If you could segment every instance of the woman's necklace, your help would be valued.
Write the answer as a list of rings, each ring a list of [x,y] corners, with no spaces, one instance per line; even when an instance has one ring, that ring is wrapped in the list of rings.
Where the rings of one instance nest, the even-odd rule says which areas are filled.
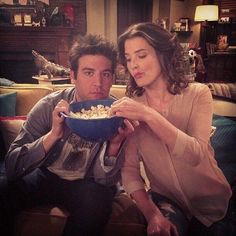
[[[157,100],[157,98],[155,102],[153,99],[151,101],[147,95],[146,96],[146,101],[148,105],[149,106],[156,110],[158,112],[165,117],[167,117],[169,113],[169,109],[174,99],[174,97],[172,97],[165,102],[161,102],[161,100]]]

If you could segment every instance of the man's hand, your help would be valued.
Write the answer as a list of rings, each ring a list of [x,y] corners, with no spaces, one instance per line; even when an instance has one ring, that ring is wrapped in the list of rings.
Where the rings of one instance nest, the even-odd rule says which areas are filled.
[[[69,113],[69,104],[65,100],[61,100],[55,107],[52,113],[52,126],[50,132],[45,135],[43,139],[43,143],[44,149],[46,153],[49,151],[56,141],[60,139],[63,135],[64,129],[64,116],[61,115],[61,112],[63,112],[67,114]]]
[[[122,128],[123,127],[119,127],[118,132],[118,134],[112,138],[109,142],[109,146],[107,150],[107,155],[110,156],[115,156],[118,154],[119,150],[120,147],[122,143],[128,135],[134,131],[135,127],[139,125],[139,122],[137,121],[130,121],[126,119],[124,119],[124,124],[126,125]]]
[[[61,112],[64,112],[65,114],[69,114],[69,106],[68,102],[64,100],[60,100],[57,105],[56,105],[52,114],[52,124],[51,133],[56,137],[61,138],[63,136],[64,128],[64,116],[61,115]]]

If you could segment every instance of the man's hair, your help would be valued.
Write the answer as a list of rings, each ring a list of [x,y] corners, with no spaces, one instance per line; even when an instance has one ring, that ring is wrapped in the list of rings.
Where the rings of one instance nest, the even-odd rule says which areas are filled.
[[[88,35],[82,36],[77,38],[71,48],[69,54],[69,59],[70,67],[74,72],[77,75],[79,64],[79,58],[85,55],[101,55],[105,57],[111,61],[112,63],[112,72],[113,74],[116,67],[117,61],[117,50],[113,43],[110,42],[104,38],[99,35],[95,35],[89,34]]]
[[[119,57],[121,64],[123,64],[127,70],[126,60],[125,55],[125,41],[132,38],[137,37],[141,37],[147,41],[155,50],[161,65],[162,70],[168,83],[168,91],[173,94],[178,94],[182,92],[180,91],[188,86],[189,79],[186,75],[188,74],[188,70],[189,58],[184,54],[186,54],[182,47],[177,39],[176,35],[172,35],[166,30],[154,23],[145,22],[132,25],[119,37],[118,43]],[[128,84],[126,93],[128,96],[132,96],[135,94],[140,97],[143,94],[144,90],[142,87],[138,87],[133,77],[130,74],[129,84]]]

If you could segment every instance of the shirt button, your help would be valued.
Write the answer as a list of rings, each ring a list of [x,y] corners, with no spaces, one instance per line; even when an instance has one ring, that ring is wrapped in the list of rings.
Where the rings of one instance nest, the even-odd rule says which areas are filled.
[[[61,142],[64,142],[64,139],[61,139]]]

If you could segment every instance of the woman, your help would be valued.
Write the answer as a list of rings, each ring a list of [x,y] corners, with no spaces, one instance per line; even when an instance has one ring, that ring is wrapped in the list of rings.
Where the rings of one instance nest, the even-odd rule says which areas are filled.
[[[116,101],[112,108],[112,112],[116,115],[141,122],[134,132],[128,139],[125,162],[122,172],[122,178],[125,189],[136,202],[146,219],[148,224],[147,231],[149,235],[186,235],[190,219],[194,216],[207,227],[224,217],[231,194],[230,187],[214,159],[214,153],[210,143],[211,126],[213,109],[211,93],[206,85],[188,82],[188,68],[184,52],[175,36],[155,24],[149,23],[139,23],[128,28],[119,38],[118,44],[121,62],[129,72],[130,79],[127,91],[128,97]],[[147,193],[140,173],[140,160],[143,162],[150,185],[150,189]]]

